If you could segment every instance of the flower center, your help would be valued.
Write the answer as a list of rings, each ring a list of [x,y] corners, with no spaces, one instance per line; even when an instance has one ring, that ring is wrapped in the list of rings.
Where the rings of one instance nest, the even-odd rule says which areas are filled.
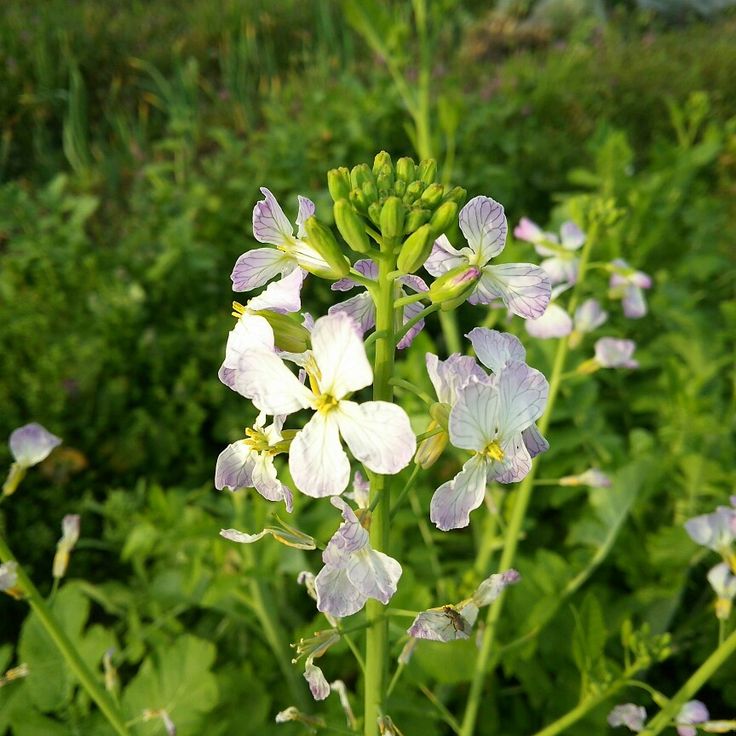
[[[325,393],[318,396],[315,402],[315,409],[320,412],[325,414],[336,408],[340,402],[333,396]]]
[[[254,452],[266,452],[272,449],[269,444],[268,438],[266,437],[265,433],[260,430],[253,428],[246,428],[245,432],[247,439],[243,440],[247,446],[249,446]]]
[[[483,454],[491,459],[499,462],[503,460],[505,456],[504,452],[497,441],[494,440],[488,444],[483,451]]]

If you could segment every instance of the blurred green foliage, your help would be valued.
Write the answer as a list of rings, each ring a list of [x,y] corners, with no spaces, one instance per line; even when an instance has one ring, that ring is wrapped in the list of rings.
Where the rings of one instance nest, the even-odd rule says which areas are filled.
[[[63,513],[83,513],[83,539],[54,608],[95,669],[101,672],[100,651],[113,647],[126,717],[140,718],[140,710],[166,708],[184,736],[195,734],[299,733],[296,727],[272,725],[274,713],[294,702],[313,710],[286,643],[325,626],[294,581],[299,569],[316,569],[317,559],[264,541],[254,551],[235,549],[215,534],[238,519],[253,531],[267,513],[259,499],[235,504],[211,487],[215,456],[250,420],[246,403],[216,379],[230,321],[228,273],[238,255],[253,244],[249,222],[259,185],[267,185],[295,212],[297,192],[310,195],[327,213],[326,169],[369,159],[377,148],[411,155],[406,113],[385,69],[330,0],[207,3],[9,2],[0,7],[0,300],[4,317],[0,337],[0,436],[30,420],[40,421],[66,442],[1,510],[12,548],[44,580]],[[515,16],[486,11],[484,4],[442,1],[431,8],[443,16],[432,86],[444,102],[434,139],[442,161],[454,151],[453,181],[504,202],[512,225],[524,214],[555,225],[586,196],[609,198],[623,213],[596,251],[596,261],[622,257],[654,277],[649,317],[633,324],[615,316],[609,330],[637,340],[641,371],[564,384],[542,476],[552,479],[596,464],[616,477],[612,490],[539,487],[518,563],[526,584],[513,591],[502,623],[503,667],[481,709],[479,733],[530,733],[574,706],[581,689],[605,682],[623,661],[619,632],[632,620],[642,640],[671,630],[678,656],[652,665],[648,681],[669,694],[708,653],[717,634],[704,579],[708,564],[682,531],[683,520],[723,502],[733,485],[736,192],[736,55],[733,20],[671,28],[611,2],[607,23],[587,16],[563,35],[526,9]],[[18,604],[2,599],[0,672],[23,660],[35,674],[0,689],[0,734],[107,733],[31,617],[22,624]],[[407,507],[396,516],[396,556],[407,564],[395,605],[413,610],[466,596],[484,573],[477,561],[485,523],[452,535],[434,533]],[[421,644],[394,695],[392,715],[406,734],[444,734],[448,727],[415,686],[427,684],[452,712],[461,710],[476,651],[471,641],[447,645]],[[429,390],[423,352],[443,349],[439,334],[427,330],[408,352],[403,377]],[[709,686],[708,703],[725,717],[736,707],[735,671],[732,664]],[[335,523],[327,508],[299,497],[295,514],[300,525],[329,538]],[[458,458],[447,454],[417,492],[414,504],[426,520],[430,491],[456,470]],[[355,682],[355,664],[343,642],[323,662],[328,678]],[[604,706],[567,732],[587,736],[606,733]],[[312,279],[306,304],[316,314],[325,312],[331,293]],[[528,342],[530,362],[548,372],[552,356],[549,344]],[[397,24],[391,42],[412,58],[411,28]],[[471,329],[487,315],[465,305],[460,326]],[[153,717],[135,733],[163,734],[161,718]],[[333,697],[325,705],[330,723],[344,723]],[[421,424],[420,406],[406,396],[406,406]],[[276,621],[276,631],[264,635],[263,618]],[[404,3],[391,3],[397,18],[405,18]],[[517,243],[512,251],[532,258],[529,247]],[[10,461],[2,445],[0,468]]]

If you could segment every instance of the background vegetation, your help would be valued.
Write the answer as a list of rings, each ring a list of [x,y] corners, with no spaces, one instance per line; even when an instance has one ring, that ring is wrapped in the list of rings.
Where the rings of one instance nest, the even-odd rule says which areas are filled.
[[[379,147],[397,156],[414,153],[405,110],[388,70],[334,0],[242,0],[120,4],[101,0],[6,0],[0,8],[0,367],[0,437],[27,421],[40,421],[66,442],[0,511],[0,525],[39,583],[47,579],[63,513],[82,513],[82,539],[55,608],[96,669],[107,646],[123,682],[122,704],[131,719],[145,708],[168,707],[181,734],[300,733],[297,727],[273,725],[274,712],[294,703],[312,710],[299,669],[291,665],[288,642],[321,626],[294,576],[317,561],[267,542],[242,554],[216,535],[236,516],[252,530],[265,518],[264,506],[214,492],[212,478],[216,454],[246,424],[245,403],[216,380],[231,319],[229,273],[236,257],[252,244],[249,213],[264,183],[292,206],[300,192],[327,206],[325,171],[370,159]],[[612,331],[638,340],[639,372],[565,386],[542,477],[555,478],[597,464],[616,478],[611,491],[540,486],[519,564],[525,582],[509,599],[500,640],[523,642],[509,650],[482,706],[478,734],[529,734],[575,705],[582,677],[596,677],[622,660],[619,631],[625,619],[673,635],[674,656],[649,671],[649,682],[670,693],[711,650],[717,630],[704,577],[713,560],[699,553],[681,528],[684,520],[724,502],[733,488],[736,182],[736,20],[708,2],[658,3],[474,2],[435,0],[430,10],[442,22],[433,63],[435,146],[453,181],[502,201],[512,225],[524,214],[542,223],[560,220],[560,206],[579,193],[610,196],[625,214],[606,234],[600,257],[622,257],[654,277],[648,318],[632,324],[615,317]],[[27,661],[31,677],[0,689],[0,735],[106,734],[40,631],[6,596],[0,603],[0,668]],[[407,563],[396,603],[412,609],[462,597],[477,583],[481,526],[422,543],[415,513],[397,516],[398,558]],[[441,648],[421,645],[396,692],[395,718],[406,735],[451,733],[418,687],[426,686],[452,711],[462,707],[472,667],[473,641]],[[713,680],[703,698],[724,719],[736,713],[736,667],[732,662]],[[429,331],[410,349],[405,378],[424,385],[423,352],[444,349],[439,330]],[[416,44],[406,12],[384,40],[411,64]],[[355,665],[347,648],[323,664],[329,678],[354,682]],[[296,517],[328,537],[334,521],[300,498]],[[568,731],[573,736],[604,734],[607,703]],[[582,610],[593,664],[582,663],[569,646]],[[324,313],[331,294],[312,283],[309,308]],[[528,342],[531,364],[548,368],[548,345]],[[460,322],[469,329],[486,316],[465,306]],[[160,719],[138,724],[140,734],[163,734]],[[445,480],[458,463],[450,455],[434,476]],[[425,513],[433,486],[426,485],[416,496]],[[332,698],[327,706],[337,724],[343,719]],[[584,570],[585,585],[565,589]],[[0,467],[11,461],[2,445]]]

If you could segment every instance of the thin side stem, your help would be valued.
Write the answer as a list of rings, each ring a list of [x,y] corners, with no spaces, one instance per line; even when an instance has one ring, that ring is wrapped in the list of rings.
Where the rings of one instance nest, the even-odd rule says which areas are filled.
[[[17,575],[19,584],[26,596],[26,600],[53,642],[64,658],[71,671],[107,719],[114,731],[120,736],[129,736],[129,731],[123,718],[108,693],[100,684],[85,663],[65,632],[59,625],[43,598],[20,564],[18,562]],[[4,539],[0,535],[0,562],[17,561]]]
[[[433,304],[426,307],[420,312],[404,324],[402,328],[395,333],[395,343],[398,344],[409,331],[413,327],[421,320],[440,309],[440,304]]]
[[[394,302],[394,308],[399,308],[420,301],[424,299],[428,299],[428,294],[425,292],[419,292],[402,297],[401,297]]]
[[[397,378],[392,378],[390,382],[392,386],[400,388],[410,392],[419,398],[430,407],[432,405],[437,402],[425,392],[422,391],[409,382],[405,380]]]

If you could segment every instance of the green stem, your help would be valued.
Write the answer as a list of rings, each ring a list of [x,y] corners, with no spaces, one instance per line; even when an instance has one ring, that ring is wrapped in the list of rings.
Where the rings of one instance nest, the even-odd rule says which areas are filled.
[[[400,342],[403,337],[408,333],[411,328],[415,326],[418,322],[440,309],[440,304],[433,304],[426,307],[420,312],[404,324],[402,328],[395,333],[394,338],[396,343]]]
[[[680,689],[650,722],[641,733],[641,736],[656,736],[674,720],[684,704],[693,698],[715,673],[736,651],[736,631],[734,631],[708,658],[685,683]]]
[[[388,672],[388,623],[383,616],[383,606],[380,601],[369,599],[366,605],[366,614],[369,620],[375,619],[376,623],[366,631],[365,677],[364,682],[364,736],[378,736],[378,718],[383,714],[387,688]],[[379,260],[378,291],[376,302],[376,331],[385,335],[376,341],[374,366],[373,400],[393,401],[393,387],[390,382],[393,376],[395,354],[394,283],[391,274],[395,267],[392,258],[386,257]],[[372,548],[385,553],[389,553],[390,497],[386,476],[371,474],[371,502],[381,499],[371,518],[370,541]],[[386,242],[385,251],[387,255],[393,250],[393,243]]]
[[[121,715],[109,695],[100,685],[65,632],[59,625],[41,595],[19,563],[17,569],[18,581],[34,613],[66,661],[71,671],[105,716],[116,733],[120,736],[129,736],[129,731]],[[0,535],[0,561],[8,562],[16,559],[4,539]]]
[[[411,383],[405,380],[397,378],[392,378],[390,382],[392,386],[404,389],[412,393],[429,406],[432,406],[436,401],[430,397],[427,393],[422,391]]]
[[[418,292],[416,293],[401,297],[394,302],[394,307],[398,308],[429,298],[426,292]]]
[[[401,491],[397,497],[392,507],[390,517],[392,519],[399,507],[401,503],[411,489],[420,470],[421,469],[419,465],[415,464],[409,478]]]
[[[462,352],[462,347],[459,329],[457,324],[456,313],[453,311],[440,312],[440,323],[442,330],[447,353],[449,354]]]
[[[494,647],[497,625],[501,615],[505,598],[504,591],[489,608],[481,646],[476,661],[462,725],[461,736],[473,736],[487,668]],[[505,538],[504,545],[498,569],[502,571],[512,567],[515,559],[518,543],[532,492],[538,463],[532,463],[531,470],[521,483],[517,492]],[[543,435],[547,433],[561,382],[568,350],[567,338],[561,338],[558,343],[550,378],[550,385],[546,409],[538,424],[538,428]],[[574,312],[581,290],[592,245],[596,238],[596,227],[594,222],[582,251],[578,278],[568,308],[570,313]]]

